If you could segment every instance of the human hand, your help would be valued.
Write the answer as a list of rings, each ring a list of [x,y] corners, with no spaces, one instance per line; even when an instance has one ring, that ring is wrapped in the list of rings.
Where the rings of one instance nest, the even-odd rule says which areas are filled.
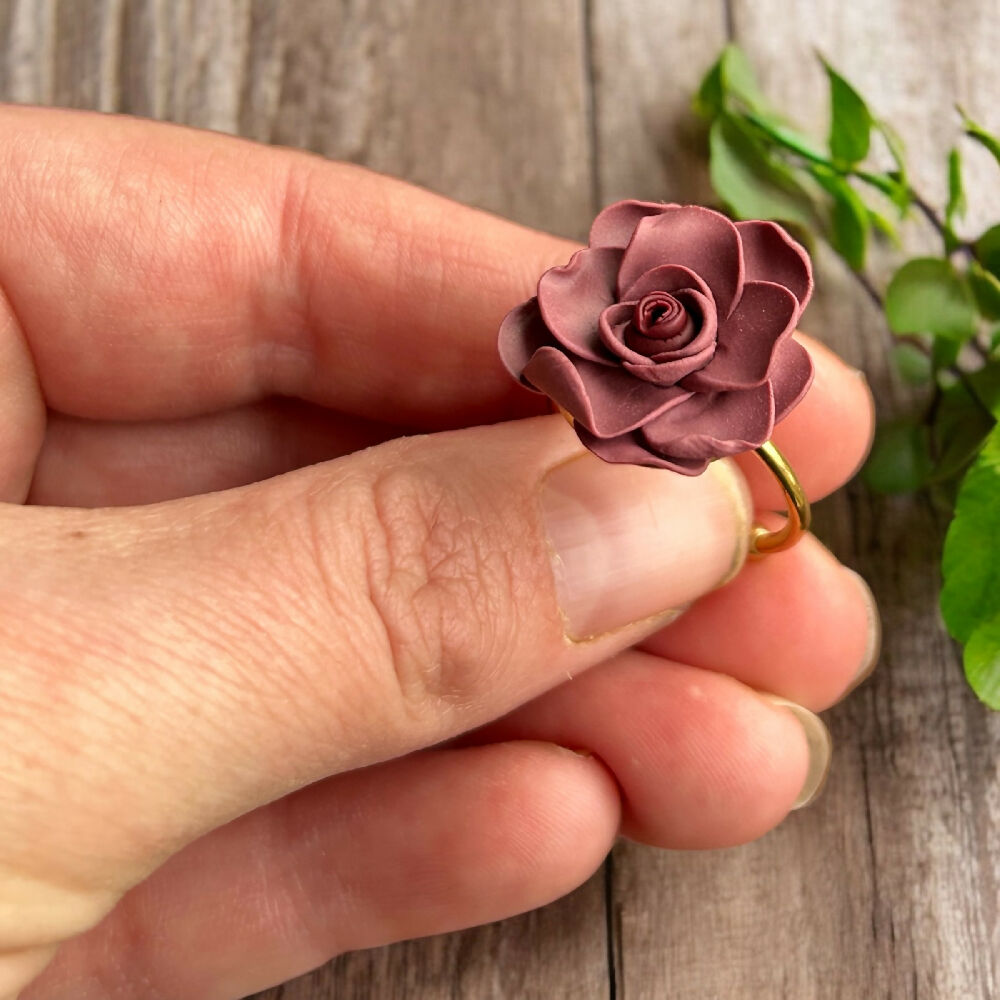
[[[839,698],[871,663],[876,630],[868,591],[810,536],[790,552],[747,565],[727,587],[703,597],[742,564],[753,505],[781,508],[781,497],[752,459],[718,463],[699,479],[606,464],[586,454],[560,417],[541,415],[544,402],[513,385],[496,358],[496,325],[546,267],[566,260],[574,247],[356,168],[177,127],[80,113],[11,108],[0,111],[4,221],[0,236],[0,492],[0,628],[5,650],[0,728],[0,996],[12,996],[60,954],[23,997],[237,997],[298,974],[340,951],[473,925],[534,907],[565,893],[594,871],[618,833],[668,847],[720,847],[760,836],[816,785],[826,761],[816,719],[758,696],[763,690],[818,710]],[[811,340],[817,382],[775,437],[814,500],[842,483],[862,459],[871,431],[871,401],[862,379]],[[671,625],[671,610],[698,603]]]

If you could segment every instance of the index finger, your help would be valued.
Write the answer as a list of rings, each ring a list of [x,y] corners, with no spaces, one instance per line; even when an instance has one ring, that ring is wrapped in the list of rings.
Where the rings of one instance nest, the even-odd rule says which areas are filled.
[[[372,418],[423,426],[484,422],[538,412],[542,404],[512,383],[496,357],[495,332],[506,310],[531,292],[541,270],[568,257],[575,246],[362,169],[235,138],[142,120],[48,109],[9,107],[0,110],[0,204],[6,224],[0,232],[0,270],[7,298],[31,350],[48,407],[80,418],[127,420],[177,418],[235,406],[273,395],[289,395]]]

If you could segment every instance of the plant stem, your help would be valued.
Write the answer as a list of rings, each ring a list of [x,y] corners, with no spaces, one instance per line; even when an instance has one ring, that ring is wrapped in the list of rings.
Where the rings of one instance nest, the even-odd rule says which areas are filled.
[[[973,339],[968,342],[969,346],[975,351],[983,362],[989,361],[990,353],[978,339]]]
[[[938,436],[935,432],[937,415],[943,400],[943,392],[939,382],[935,379],[931,399],[924,418],[924,423],[928,430],[928,438],[929,450],[932,461],[936,464],[940,457],[941,451]]]
[[[947,233],[946,226],[933,207],[917,192],[912,187],[908,187],[908,192],[912,202],[921,212],[943,240],[945,242]]]
[[[880,311],[884,311],[884,302],[881,295],[867,275],[860,271],[855,270],[851,267],[850,272],[866,292],[873,303]]]
[[[906,344],[913,347],[925,356],[929,358],[933,357],[932,348],[917,335],[913,334],[891,334],[894,344]]]
[[[968,241],[962,241],[954,242],[954,234],[950,233],[950,238],[953,242],[949,252],[949,230],[934,208],[920,194],[911,187],[908,189],[912,202],[924,216],[941,238],[947,257],[959,253],[963,254],[970,260],[976,259],[976,251],[974,245]]]

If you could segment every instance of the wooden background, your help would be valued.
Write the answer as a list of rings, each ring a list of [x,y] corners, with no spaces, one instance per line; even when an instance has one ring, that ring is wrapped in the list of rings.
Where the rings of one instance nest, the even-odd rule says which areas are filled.
[[[622,196],[707,200],[703,139],[686,111],[692,88],[727,38],[740,42],[758,65],[767,91],[808,125],[825,129],[824,84],[812,53],[819,47],[905,135],[918,188],[940,205],[944,187],[943,155],[955,134],[954,100],[995,129],[1000,128],[1000,2],[994,0],[460,0],[0,0],[0,98],[120,111],[219,129],[358,161],[538,227],[579,238],[599,206]],[[923,500],[875,498],[857,483],[819,508],[818,533],[871,581],[883,607],[885,635],[882,669],[849,702],[827,715],[838,747],[825,796],[755,845],[722,853],[674,854],[621,844],[603,872],[568,898],[541,911],[481,929],[339,958],[312,975],[260,995],[262,1000],[560,1000],[716,1000],[722,998],[989,1000],[1000,995],[1000,717],[990,717],[965,688],[957,655],[938,623],[936,558],[944,525]],[[870,374],[883,415],[906,404],[906,391],[887,374],[881,318],[834,260],[820,260],[820,291],[805,324]],[[972,221],[1000,218],[1000,178],[993,163],[971,150]]]

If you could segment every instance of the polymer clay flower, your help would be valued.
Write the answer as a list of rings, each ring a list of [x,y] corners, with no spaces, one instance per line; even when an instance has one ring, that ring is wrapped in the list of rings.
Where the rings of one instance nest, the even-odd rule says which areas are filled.
[[[499,347],[504,364],[524,385],[546,394],[572,417],[577,434],[588,448],[607,461],[653,466],[691,475],[701,474],[713,459],[759,448],[770,438],[774,426],[802,399],[814,376],[809,354],[790,337],[813,290],[808,253],[778,225],[764,221],[736,222],[704,207],[623,201],[606,208],[594,221],[588,247],[575,254],[567,265],[548,270],[540,277],[536,296],[513,309],[500,326]]]

